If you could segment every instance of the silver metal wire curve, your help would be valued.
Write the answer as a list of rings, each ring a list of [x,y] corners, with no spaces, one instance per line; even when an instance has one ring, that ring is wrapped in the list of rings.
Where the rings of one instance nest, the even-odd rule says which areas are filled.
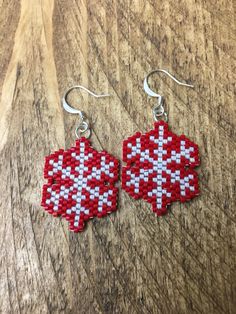
[[[192,88],[195,87],[191,84],[189,84],[181,82],[178,80],[166,70],[162,69],[156,69],[158,70],[154,70],[148,73],[149,74],[145,77],[143,85],[145,91],[150,97],[154,97],[158,99],[158,104],[153,107],[153,116],[155,121],[158,121],[160,117],[164,116],[164,118],[167,122],[168,118],[168,116],[164,109],[163,104],[164,106],[164,97],[161,95],[153,91],[150,87],[148,83],[148,81],[149,77],[155,73],[163,73],[167,75],[174,81],[179,85],[188,87]]]
[[[81,136],[87,132],[87,136],[85,137],[89,138],[91,134],[91,130],[90,127],[89,122],[86,122],[86,117],[83,111],[73,108],[68,102],[67,98],[70,92],[75,89],[81,89],[85,91],[89,94],[97,98],[107,97],[111,95],[107,94],[96,94],[88,89],[81,85],[75,85],[77,86],[73,86],[68,89],[62,98],[62,104],[64,109],[68,112],[72,114],[77,114],[79,115],[81,120],[77,127],[76,126],[75,133],[77,138],[81,138]]]

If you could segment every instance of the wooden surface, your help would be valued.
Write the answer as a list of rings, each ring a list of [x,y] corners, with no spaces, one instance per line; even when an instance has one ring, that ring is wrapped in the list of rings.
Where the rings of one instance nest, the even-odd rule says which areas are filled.
[[[236,111],[235,107],[236,47],[235,0],[132,0],[54,0],[0,0],[0,89],[1,93],[0,118],[0,181],[0,222],[0,313],[166,313],[236,313],[236,222],[235,189]],[[43,175],[44,156],[59,148],[70,147],[75,140],[74,130],[78,117],[67,114],[61,108],[60,99],[67,88],[74,84],[81,84],[97,92],[109,92],[113,96],[109,99],[97,100],[79,92],[72,95],[74,105],[84,110],[95,123],[91,140],[95,149],[104,149],[121,159],[121,141],[138,130],[149,130],[153,124],[151,112],[153,100],[147,98],[142,88],[143,77],[154,68],[165,68],[180,79],[195,84],[195,90],[182,88],[162,76],[153,76],[153,84],[166,98],[171,129],[178,134],[184,134],[199,144],[202,165],[198,168],[202,195],[187,204],[174,203],[167,216],[159,218],[152,213],[149,204],[131,199],[124,191],[120,192],[119,211],[105,219],[91,221],[83,234],[68,233],[67,223],[49,215],[40,207],[41,187],[44,182]]]

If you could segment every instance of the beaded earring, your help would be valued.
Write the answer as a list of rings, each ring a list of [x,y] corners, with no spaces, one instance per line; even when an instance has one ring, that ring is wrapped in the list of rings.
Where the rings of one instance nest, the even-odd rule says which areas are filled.
[[[75,131],[77,139],[74,146],[66,150],[61,149],[46,157],[45,159],[44,176],[48,181],[43,187],[42,198],[42,205],[46,211],[56,217],[61,216],[68,220],[70,230],[77,232],[83,231],[85,222],[94,217],[103,217],[117,209],[117,200],[118,188],[114,185],[118,178],[119,162],[116,158],[104,151],[99,152],[92,148],[89,139],[91,132],[88,120],[82,111],[72,108],[67,101],[67,97],[70,92],[75,89],[83,89],[96,98],[110,96],[108,95],[97,95],[82,86],[74,86],[68,90],[62,100],[63,107],[68,112],[74,114],[79,114],[81,120]]]
[[[183,135],[178,136],[170,131],[167,122],[168,118],[163,106],[164,100],[162,96],[152,91],[148,84],[148,78],[153,74],[157,72],[162,72],[166,74],[170,77],[177,83],[182,86],[193,87],[192,85],[181,83],[166,71],[159,69],[149,73],[144,81],[144,90],[149,96],[158,98],[158,104],[153,108],[154,124],[154,128],[146,133],[142,134],[138,132],[132,136],[123,141],[123,161],[127,164],[122,169],[122,187],[129,195],[135,199],[143,199],[152,204],[152,210],[159,216],[167,213],[167,206],[176,201],[186,202],[199,194],[198,175],[193,169],[200,164],[198,146]]]

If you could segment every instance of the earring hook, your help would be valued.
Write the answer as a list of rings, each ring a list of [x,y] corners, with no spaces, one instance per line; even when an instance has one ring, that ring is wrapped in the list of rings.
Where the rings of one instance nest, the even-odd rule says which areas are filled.
[[[82,134],[88,131],[89,131],[87,138],[88,137],[89,138],[91,134],[89,123],[85,121],[86,117],[84,113],[80,110],[74,108],[69,105],[68,102],[67,98],[70,92],[75,89],[81,89],[85,91],[89,94],[97,98],[108,97],[111,95],[109,94],[96,94],[88,89],[81,85],[75,85],[77,86],[73,86],[67,90],[62,99],[62,104],[64,109],[68,112],[72,114],[79,114],[81,121],[77,127],[76,126],[75,133],[77,138],[80,138]]]
[[[164,100],[163,96],[153,91],[149,86],[148,81],[149,77],[155,73],[163,73],[167,75],[174,81],[179,85],[188,87],[192,88],[195,87],[191,84],[189,84],[181,82],[178,80],[172,75],[167,71],[163,69],[159,69],[151,71],[146,77],[145,77],[143,86],[145,91],[150,97],[154,97],[158,98],[158,105],[154,106],[153,110],[153,114],[155,121],[158,121],[159,118],[164,115],[166,122],[168,119],[168,117],[166,112],[165,111],[163,106]]]

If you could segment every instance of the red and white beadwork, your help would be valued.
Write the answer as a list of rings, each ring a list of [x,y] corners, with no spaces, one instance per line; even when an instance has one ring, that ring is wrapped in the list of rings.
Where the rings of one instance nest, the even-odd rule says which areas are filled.
[[[122,188],[131,196],[136,199],[143,199],[152,204],[152,209],[158,215],[162,215],[166,213],[168,204],[178,200],[182,202],[189,200],[199,194],[198,178],[197,173],[192,169],[200,164],[198,146],[183,135],[178,136],[168,130],[168,124],[163,121],[159,121],[154,124],[154,129],[144,134],[139,132],[130,137],[123,142],[123,160],[127,164],[122,170]]]
[[[67,150],[62,149],[46,157],[44,172],[44,176],[49,182],[43,186],[42,205],[48,212],[54,216],[61,216],[68,220],[71,230],[75,232],[83,231],[84,226],[84,222],[93,217],[101,217],[105,216],[109,213],[115,211],[117,207],[117,198],[118,190],[115,184],[118,178],[119,161],[105,151],[98,152],[91,147],[88,139],[83,137],[77,140],[75,146]]]

